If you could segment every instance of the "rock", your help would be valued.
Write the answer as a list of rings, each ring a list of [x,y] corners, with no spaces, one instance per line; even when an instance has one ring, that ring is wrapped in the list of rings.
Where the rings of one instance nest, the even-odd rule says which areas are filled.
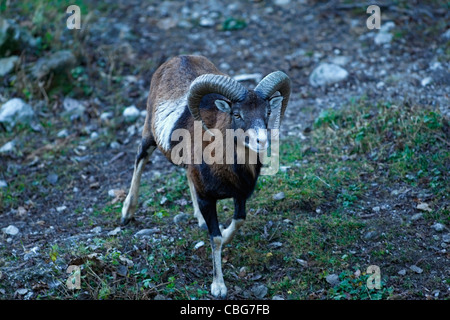
[[[336,274],[332,274],[327,276],[326,275],[326,280],[330,285],[335,286],[339,284],[340,283],[339,276]]]
[[[434,230],[438,232],[442,232],[445,228],[446,227],[442,224],[440,223],[436,223],[431,226]]]
[[[56,185],[57,182],[59,177],[58,176],[58,175],[54,173],[50,173],[47,177],[46,179],[47,181],[48,182],[53,185]]]
[[[259,83],[262,79],[262,74],[260,73],[255,73],[251,74],[243,74],[232,77],[237,81],[254,81],[255,83]]]
[[[128,272],[128,270],[127,266],[121,265],[119,265],[116,270],[117,274],[123,277],[127,277],[126,276]]]
[[[3,77],[8,74],[14,70],[15,66],[19,60],[19,57],[17,56],[10,56],[12,57],[1,58],[0,61],[0,77]]]
[[[166,18],[165,18],[158,21],[156,25],[157,25],[157,27],[163,30],[168,30],[177,26],[177,20],[170,17]]]
[[[91,230],[91,231],[98,234],[99,233],[102,231],[102,228],[99,226],[96,227]]]
[[[153,228],[151,229],[143,229],[137,232],[134,236],[137,237],[147,237],[152,235],[156,233],[158,233],[161,231],[157,228]]]
[[[195,244],[194,249],[194,250],[198,250],[199,248],[204,246],[205,244],[205,242],[203,241],[199,241],[199,242]]]
[[[0,148],[0,153],[8,153],[13,151],[15,146],[15,141],[13,140],[8,142]]]
[[[74,120],[81,118],[81,117],[84,113],[86,109],[86,108],[83,103],[75,99],[69,97],[65,97],[63,103],[63,107],[65,111],[61,115],[71,118],[69,119]]]
[[[272,297],[272,300],[285,300],[282,296],[278,295],[276,295]]]
[[[61,130],[57,133],[57,137],[60,138],[64,138],[68,136],[69,135],[69,131],[67,129],[63,129]]]
[[[16,296],[20,295],[24,295],[28,293],[28,289],[24,288],[19,288],[21,289],[17,289],[14,294]]]
[[[450,40],[450,28],[446,30],[442,35],[443,38],[447,40]]]
[[[262,299],[266,296],[268,292],[268,288],[264,285],[260,284],[262,285],[256,285],[252,287],[251,291],[256,298],[258,299]]]
[[[21,27],[11,19],[6,19],[0,16],[0,56],[7,55],[12,52],[19,52],[27,48],[34,48],[38,44],[38,40],[32,36],[28,30]]]
[[[380,32],[375,36],[374,40],[377,45],[386,44],[391,42],[393,37],[394,36],[390,33],[386,32]]]
[[[378,206],[376,206],[372,208],[373,211],[377,213],[381,211],[379,210],[382,209]]]
[[[423,214],[421,213],[416,213],[418,214],[413,214],[415,215],[411,216],[411,220],[414,221],[416,221],[422,218],[423,218]]]
[[[31,76],[36,79],[40,79],[52,73],[59,73],[67,71],[74,67],[76,64],[76,59],[72,52],[68,50],[61,50],[54,53],[47,57],[43,57],[38,60],[31,70]]]
[[[448,233],[442,236],[442,240],[446,243],[450,243],[450,233]]]
[[[402,276],[406,275],[406,271],[407,273],[406,269],[403,269],[399,271],[398,274]]]
[[[6,188],[8,186],[6,181],[2,180],[0,180],[0,188]]]
[[[113,112],[103,112],[100,116],[100,118],[101,122],[105,123],[109,121],[109,120],[113,118],[114,114]]]
[[[378,236],[378,232],[376,231],[371,231],[367,232],[364,236],[364,239],[367,240],[372,240],[377,238]]]
[[[137,109],[135,105],[132,105],[124,109],[123,114],[123,116],[126,122],[132,122],[136,121],[139,117],[140,116],[140,112],[139,109]]]
[[[168,200],[169,199],[165,196],[162,196],[160,203],[160,205],[164,205]]]
[[[56,211],[60,213],[61,212],[65,211],[67,208],[64,204],[63,206],[60,206],[56,208]]]
[[[239,274],[237,275],[241,278],[245,278],[247,274],[247,267],[244,266],[239,269]]]
[[[416,208],[423,211],[432,212],[432,210],[427,203],[421,203],[419,204],[418,204]]]
[[[323,63],[314,69],[309,78],[309,83],[314,87],[324,86],[339,82],[345,80],[349,75],[347,71],[341,67],[337,65],[328,63]]]
[[[419,267],[415,265],[411,265],[410,268],[411,270],[419,274],[421,274],[423,271],[424,270]]]
[[[421,80],[421,84],[424,88],[425,87],[430,84],[433,80],[433,78],[431,77],[426,77]]]
[[[389,32],[391,29],[395,27],[395,26],[394,22],[388,21],[390,22],[386,22],[381,25],[380,29],[374,39],[375,44],[379,45],[386,44],[390,43],[393,39],[393,35]]]
[[[0,122],[5,126],[8,131],[11,131],[13,127],[17,124],[26,124],[30,123],[33,118],[35,114],[33,110],[29,104],[25,103],[22,99],[18,98],[13,98],[8,101],[1,106],[0,111]]]
[[[337,56],[330,58],[330,62],[339,66],[344,66],[348,64],[352,59],[350,56]]]
[[[296,259],[296,260],[301,266],[306,267],[308,266],[308,262],[302,259]]]
[[[199,22],[199,25],[203,27],[213,27],[215,25],[215,21],[212,18],[208,17],[202,17]]]
[[[108,236],[116,236],[121,230],[121,228],[120,227],[116,227],[115,229],[107,233]]]
[[[173,222],[178,225],[182,224],[186,224],[189,221],[190,215],[182,212],[178,214],[173,218]]]
[[[19,229],[15,226],[14,225],[10,225],[7,227],[2,229],[3,232],[8,235],[14,236],[18,234],[19,233]]]
[[[274,0],[274,4],[278,6],[284,6],[290,4],[291,0]]]
[[[273,196],[273,200],[277,201],[282,200],[286,197],[285,196],[284,192],[280,192],[274,195]]]
[[[36,246],[27,251],[26,252],[23,257],[25,261],[27,261],[31,259],[39,256],[39,248],[40,247]]]

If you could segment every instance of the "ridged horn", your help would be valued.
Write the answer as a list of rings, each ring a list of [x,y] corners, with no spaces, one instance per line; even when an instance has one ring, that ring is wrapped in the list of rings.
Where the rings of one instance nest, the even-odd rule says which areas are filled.
[[[233,103],[244,100],[248,92],[246,88],[236,81],[226,76],[211,74],[205,74],[196,78],[191,84],[187,99],[188,103],[188,107],[195,121],[201,121],[203,127],[209,134],[213,135],[206,125],[201,117],[199,108],[202,98],[206,95],[212,93],[223,95]]]
[[[264,99],[269,99],[275,92],[279,91],[283,98],[282,105],[277,115],[274,126],[275,129],[279,129],[283,117],[287,106],[290,95],[291,89],[291,83],[290,79],[284,72],[280,71],[275,71],[263,78],[254,90],[257,93]]]

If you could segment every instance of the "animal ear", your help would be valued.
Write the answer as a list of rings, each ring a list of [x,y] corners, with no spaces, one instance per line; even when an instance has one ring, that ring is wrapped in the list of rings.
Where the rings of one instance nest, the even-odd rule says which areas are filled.
[[[218,99],[214,101],[217,108],[221,111],[226,113],[230,113],[231,111],[231,107],[227,101]]]
[[[280,107],[282,102],[283,98],[282,96],[276,96],[272,98],[269,101],[271,109],[271,110],[275,110],[275,109]]]

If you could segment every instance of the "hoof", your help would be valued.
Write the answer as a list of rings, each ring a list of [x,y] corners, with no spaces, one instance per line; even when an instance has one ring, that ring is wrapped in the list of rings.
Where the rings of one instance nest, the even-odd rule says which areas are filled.
[[[122,226],[126,226],[130,221],[135,221],[135,218],[134,217],[130,218],[127,218],[123,217],[122,216],[121,221]]]
[[[211,288],[211,294],[216,298],[221,299],[225,299],[227,295],[227,289],[224,283],[212,283]]]

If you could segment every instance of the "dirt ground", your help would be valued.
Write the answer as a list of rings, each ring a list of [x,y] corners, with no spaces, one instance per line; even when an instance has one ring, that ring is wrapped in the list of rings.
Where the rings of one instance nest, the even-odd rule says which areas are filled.
[[[0,131],[2,145],[16,137],[16,151],[0,156],[0,178],[8,184],[8,192],[1,188],[0,229],[13,225],[20,231],[17,235],[0,234],[0,299],[74,298],[57,283],[67,278],[66,270],[83,248],[67,248],[91,238],[112,236],[119,225],[118,213],[123,194],[108,195],[109,190],[128,190],[144,116],[131,124],[123,120],[122,110],[131,104],[144,111],[152,73],[165,60],[178,54],[202,54],[231,76],[257,74],[256,79],[275,70],[284,70],[292,80],[292,95],[283,126],[282,136],[307,142],[305,136],[322,110],[330,108],[341,109],[362,98],[374,105],[385,103],[430,106],[446,117],[450,115],[450,84],[449,41],[444,34],[450,27],[449,6],[439,1],[380,2],[383,24],[393,21],[392,41],[377,45],[374,39],[379,31],[367,29],[365,8],[348,1],[237,1],[225,5],[218,1],[100,1],[82,7],[82,30],[68,30],[63,28],[54,39],[54,47],[37,53],[30,50],[22,51],[21,62],[25,67],[55,49],[72,49],[76,55],[81,75],[71,75],[77,83],[68,89],[48,89],[47,99],[38,93],[32,95],[28,101],[36,111],[41,128],[37,130],[25,129],[13,134]],[[404,269],[415,276],[409,280],[410,293],[396,289],[391,296],[403,299],[449,299],[449,244],[441,239],[449,232],[448,225],[440,233],[419,220],[415,229],[392,240],[393,249],[408,246],[413,238],[422,240],[422,250],[410,254],[406,265],[399,256],[396,266],[390,258],[388,264],[380,267],[396,273]],[[364,232],[367,250],[378,245],[375,240],[390,229],[389,225],[406,215],[411,216],[419,212],[406,205],[419,197],[423,202],[434,198],[427,190],[407,189],[402,185],[373,185],[362,198],[368,210],[364,221],[374,228]],[[322,61],[341,65],[349,74],[345,80],[325,87],[312,87],[308,77]],[[165,174],[183,174],[156,152],[142,180],[163,182]],[[76,120],[65,119],[63,101],[68,95],[85,105],[85,113]],[[144,228],[152,228],[151,218],[138,213],[137,222],[121,229],[129,236]],[[2,103],[15,96],[27,98],[5,79],[0,92]],[[26,27],[33,24],[32,16],[16,16],[22,8],[13,8],[2,13]],[[181,232],[166,226],[158,226],[160,232],[177,239]],[[230,298],[240,299],[250,297],[236,289],[230,289]],[[394,287],[403,277],[396,275],[388,285]],[[250,88],[257,84],[251,77],[244,84]],[[327,298],[318,291],[310,299]],[[439,205],[448,208],[448,199],[444,198]],[[100,118],[106,112],[112,112],[112,118]],[[417,271],[407,269],[409,265],[422,267]],[[132,244],[122,246],[134,253]],[[164,185],[152,186],[154,193]],[[114,211],[108,217],[105,207]],[[66,128],[67,135],[56,135]],[[433,80],[429,85],[425,80],[428,76]],[[202,257],[210,259],[207,251]]]

